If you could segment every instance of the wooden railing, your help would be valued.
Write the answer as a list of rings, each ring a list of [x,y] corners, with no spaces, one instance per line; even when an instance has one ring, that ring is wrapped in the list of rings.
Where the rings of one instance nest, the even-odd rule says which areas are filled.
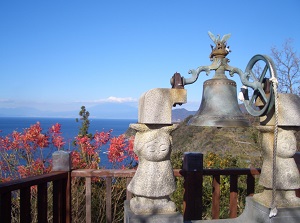
[[[112,222],[112,213],[111,206],[112,192],[111,188],[113,183],[112,179],[116,177],[126,178],[128,185],[136,170],[103,170],[82,169],[70,171],[58,171],[42,175],[8,182],[4,183],[0,183],[0,216],[1,222],[11,222],[12,191],[20,190],[20,216],[22,223],[31,222],[31,215],[30,194],[32,186],[37,186],[38,196],[38,203],[37,208],[38,218],[38,222],[47,222],[47,191],[47,186],[49,182],[53,182],[53,222],[71,222],[71,177],[78,177],[85,178],[86,190],[86,222],[91,222],[92,217],[91,208],[91,186],[93,177],[100,177],[105,179],[106,185],[106,222]],[[178,170],[174,170],[175,177],[184,177],[184,220],[197,220],[202,218],[202,185],[204,176],[210,176],[213,178],[212,185],[212,215],[213,219],[219,218],[220,208],[220,176],[225,175],[230,176],[230,198],[229,209],[231,218],[237,217],[238,176],[247,175],[247,195],[253,195],[255,188],[255,175],[260,175],[260,169],[238,169],[202,169],[194,171]],[[296,163],[300,164],[300,153],[297,153],[295,157]],[[129,199],[133,196],[127,190],[126,199]]]
[[[237,217],[237,199],[238,177],[242,175],[247,175],[247,195],[253,195],[255,188],[255,180],[254,176],[260,174],[260,169],[204,169],[202,174],[205,176],[213,176],[212,209],[212,213],[213,219],[218,219],[220,212],[220,175],[230,175],[230,202],[229,206],[231,218]],[[111,208],[112,198],[111,193],[112,179],[116,177],[127,178],[127,187],[136,170],[101,170],[81,169],[72,171],[71,177],[84,177],[86,186],[86,222],[90,223],[92,218],[91,208],[91,178],[94,177],[105,178],[106,186],[106,222],[112,222],[112,213]],[[174,174],[175,177],[185,177],[186,181],[184,186],[186,193],[191,193],[184,197],[184,220],[199,220],[202,216],[202,190],[199,186],[203,180],[203,176],[199,175],[199,171],[194,171],[190,173],[186,171],[175,169]],[[131,199],[132,195],[128,190],[125,198],[128,200]],[[186,182],[192,180],[197,183],[188,182]]]
[[[20,222],[24,223],[28,223],[32,222],[31,215],[31,190],[32,186],[37,186],[37,215],[38,222],[48,222],[48,198],[48,183],[51,182],[53,183],[53,222],[62,223],[71,223],[71,200],[70,194],[71,190],[70,185],[70,172],[54,172],[38,176],[30,177],[22,179],[12,181],[0,184],[0,222],[10,223],[12,218],[11,214],[12,206],[12,192],[19,190],[20,192]]]
[[[105,178],[106,192],[106,202],[106,222],[112,222],[112,212],[111,208],[112,202],[112,179],[116,177],[120,177],[125,178],[127,179],[127,183],[126,186],[127,186],[134,175],[135,174],[135,170],[119,170],[115,169],[107,170],[102,170],[84,169],[81,169],[77,170],[73,170],[71,174],[72,177],[84,177],[85,179],[86,193],[86,223],[91,223],[92,216],[91,209],[91,189],[92,177],[98,177]],[[127,191],[126,196],[127,200],[131,199],[132,195],[129,191]]]
[[[38,195],[38,222],[47,222],[47,193],[47,182],[53,182],[53,222],[71,222],[71,177],[80,177],[85,178],[86,192],[85,196],[86,202],[86,223],[92,222],[91,203],[91,199],[92,195],[91,191],[92,179],[94,177],[104,178],[106,187],[106,222],[112,222],[112,212],[111,208],[112,200],[112,179],[117,177],[126,178],[127,186],[135,173],[135,170],[118,170],[114,169],[110,170],[79,169],[68,172],[62,172],[58,171],[43,175],[22,179],[0,184],[0,219],[3,219],[3,222],[11,222],[11,193],[16,190],[20,190],[20,217],[23,222],[31,222],[30,187],[37,185]],[[203,175],[196,171],[191,172],[175,169],[174,172],[175,177],[184,177],[185,179],[184,214],[184,220],[197,220],[202,218],[202,187],[203,176],[209,176],[213,177],[212,207],[212,213],[213,219],[219,218],[220,202],[220,175],[230,175],[230,217],[237,217],[237,195],[238,177],[242,175],[247,175],[247,195],[252,195],[254,192],[254,175],[259,175],[259,169],[203,169]],[[127,200],[131,199],[132,195],[128,190],[125,196]],[[191,179],[196,183],[192,183]]]
[[[201,171],[186,171],[180,170],[178,173],[185,178],[184,187],[185,192],[184,197],[184,208],[183,212],[184,220],[198,220],[202,219],[203,195],[203,177],[208,176],[212,177],[212,219],[219,219],[220,213],[220,183],[220,176],[230,176],[230,202],[229,204],[230,218],[234,218],[237,217],[237,208],[238,196],[237,192],[238,184],[238,177],[245,175],[247,176],[247,196],[253,196],[255,189],[255,175],[260,175],[260,169],[252,168],[254,169],[248,169],[233,168],[229,169],[204,169]],[[178,177],[179,175],[175,173],[179,170],[175,170],[174,172]]]
[[[224,170],[216,169],[203,169],[203,175],[209,176],[213,176],[212,186],[213,190],[212,195],[212,219],[219,219],[220,211],[220,175],[226,176],[230,176],[230,180],[229,211],[229,218],[233,218],[237,217],[238,197],[238,177],[245,175],[247,176],[246,181],[247,181],[246,196],[253,196],[255,189],[255,176],[260,174],[260,169],[253,168],[249,169],[244,168],[240,169],[231,168],[229,169],[222,169]]]

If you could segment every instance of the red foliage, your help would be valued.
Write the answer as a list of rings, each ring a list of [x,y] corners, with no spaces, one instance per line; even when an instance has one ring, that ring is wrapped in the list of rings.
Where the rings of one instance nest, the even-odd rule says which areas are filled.
[[[1,150],[7,151],[11,149],[12,146],[10,145],[12,144],[10,139],[9,136],[5,136],[7,137],[1,137],[0,140],[0,146]]]
[[[128,141],[127,152],[128,154],[131,158],[132,159],[135,161],[138,161],[138,156],[135,154],[133,148],[134,150],[134,136],[130,137]]]
[[[52,161],[50,158],[53,150],[59,150],[64,149],[65,142],[61,131],[61,125],[57,123],[50,127],[46,133],[42,133],[42,129],[40,123],[39,122],[23,130],[23,132],[19,132],[15,131],[6,136],[0,136],[0,182],[4,182],[19,178],[43,174],[50,172],[52,168]],[[108,155],[109,161],[115,164],[115,166],[119,165],[119,168],[128,168],[128,164],[124,164],[124,159],[129,160],[130,164],[134,161],[139,160],[133,151],[133,144],[134,138],[127,139],[122,135],[111,138],[112,129],[108,131],[96,132],[93,137],[87,136],[75,136],[75,146],[71,150],[72,168],[77,169],[88,168],[97,169],[99,168],[101,147],[109,143]],[[45,150],[46,147],[50,150]]]
[[[42,133],[42,129],[40,123],[38,122],[32,125],[21,132],[13,131],[13,133],[3,137],[0,136],[0,155],[1,160],[0,165],[0,173],[3,179],[15,179],[20,177],[24,177],[42,174],[50,172],[52,166],[51,159],[48,158],[52,152],[53,147],[59,150],[64,143],[61,136],[60,125],[56,124],[50,128],[50,129],[46,134]],[[49,155],[43,152],[45,148],[49,148]]]
[[[37,122],[37,123],[24,130],[24,134],[21,136],[22,142],[24,147],[28,152],[32,150],[36,150],[38,148],[45,148],[49,146],[49,136],[45,135],[47,134],[42,134],[42,129],[39,122]]]
[[[96,143],[96,146],[101,147],[103,145],[107,144],[109,142],[112,130],[112,129],[107,132],[96,132],[94,136],[94,139]]]
[[[113,137],[110,141],[110,146],[108,152],[108,157],[109,161],[113,163],[120,162],[121,162],[126,158],[125,151],[126,144],[125,143],[124,137],[125,136],[121,135],[118,137]]]
[[[62,134],[61,131],[61,125],[58,123],[56,123],[56,124],[52,126],[49,130],[50,135],[51,133],[52,138],[52,142],[55,147],[57,147],[58,150],[60,150],[66,142],[64,142],[64,140],[62,136],[60,135]]]
[[[45,164],[45,160],[42,160],[38,158],[38,159],[31,161],[33,162],[29,165],[21,165],[17,167],[19,173],[22,178],[29,176],[39,175],[50,172],[51,171],[51,167],[50,165],[46,166]]]
[[[133,151],[133,147],[134,137],[132,137],[128,139],[126,139],[124,135],[120,135],[120,136],[112,138],[110,141],[110,146],[108,149],[108,156],[109,162],[113,163],[114,165],[115,166],[121,163],[126,159],[128,158],[129,160],[130,165],[131,165],[133,161],[138,161],[138,157],[136,155]],[[122,166],[122,163],[120,167],[125,168],[124,163]]]
[[[74,149],[71,154],[72,166],[73,168],[78,169],[86,168],[97,169],[99,168],[100,159],[99,154],[101,151],[101,147],[109,142],[112,130],[107,131],[109,132],[96,132],[94,136],[91,138],[87,135],[83,136],[79,136],[75,137],[75,140],[77,148]]]

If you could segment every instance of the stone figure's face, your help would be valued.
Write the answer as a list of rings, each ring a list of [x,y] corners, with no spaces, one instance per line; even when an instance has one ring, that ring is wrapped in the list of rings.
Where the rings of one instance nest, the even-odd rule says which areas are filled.
[[[163,132],[159,132],[159,134],[151,132],[146,132],[148,133],[141,133],[140,137],[136,137],[134,147],[135,152],[136,152],[139,157],[149,161],[157,162],[165,160],[169,158],[170,152],[170,145],[171,143],[169,134]]]
[[[170,150],[170,142],[168,138],[169,137],[159,136],[153,140],[149,142],[145,143],[144,147],[141,152],[142,157],[149,161],[160,161],[164,160],[168,157]]]
[[[277,144],[277,155],[280,157],[285,158],[289,158],[293,156],[296,153],[297,149],[297,143],[296,138],[293,132],[294,131],[280,130],[279,129]]]

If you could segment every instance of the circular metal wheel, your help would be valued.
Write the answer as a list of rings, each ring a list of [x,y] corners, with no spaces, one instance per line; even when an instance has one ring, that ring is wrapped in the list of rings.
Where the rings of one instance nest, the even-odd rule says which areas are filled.
[[[244,97],[244,104],[247,110],[251,115],[256,116],[263,116],[270,112],[273,107],[275,102],[273,88],[270,78],[277,78],[275,66],[271,58],[265,55],[256,55],[251,58],[248,64],[245,71],[248,81],[253,81],[255,88],[250,89],[251,95],[248,89],[243,91]],[[256,68],[262,68],[261,71]]]

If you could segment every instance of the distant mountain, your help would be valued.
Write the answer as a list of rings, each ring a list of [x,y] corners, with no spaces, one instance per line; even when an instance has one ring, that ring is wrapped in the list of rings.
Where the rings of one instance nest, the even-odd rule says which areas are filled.
[[[87,107],[87,109],[90,113],[90,118],[117,119],[137,119],[138,115],[137,116],[138,111],[136,107],[123,103],[104,103],[91,107]],[[29,107],[7,108],[0,108],[0,117],[49,117],[70,118],[74,118],[78,117],[81,105],[80,107],[79,105],[78,110],[66,111],[62,112],[48,111],[44,111],[37,109]]]
[[[87,107],[87,109],[90,113],[90,118],[117,119],[138,119],[138,108],[132,104],[120,103],[104,103],[91,107]],[[10,108],[0,108],[0,117],[51,117],[74,118],[78,117],[78,114],[80,110],[80,105],[77,110],[67,111],[62,112],[48,111],[44,111],[33,108],[28,107]],[[197,111],[189,111],[183,108],[172,109],[172,122],[181,122],[190,115],[194,115]],[[243,104],[239,105],[243,113],[248,114]]]
[[[191,115],[193,115],[197,112],[195,111],[189,111],[183,108],[178,108],[180,109],[173,109],[172,112],[172,122],[180,122],[184,120],[186,118]]]
[[[133,106],[129,104],[121,103],[103,103],[105,104],[100,104],[93,107],[87,108],[91,115],[91,117],[100,118],[122,119],[137,119],[138,115],[138,108]]]

